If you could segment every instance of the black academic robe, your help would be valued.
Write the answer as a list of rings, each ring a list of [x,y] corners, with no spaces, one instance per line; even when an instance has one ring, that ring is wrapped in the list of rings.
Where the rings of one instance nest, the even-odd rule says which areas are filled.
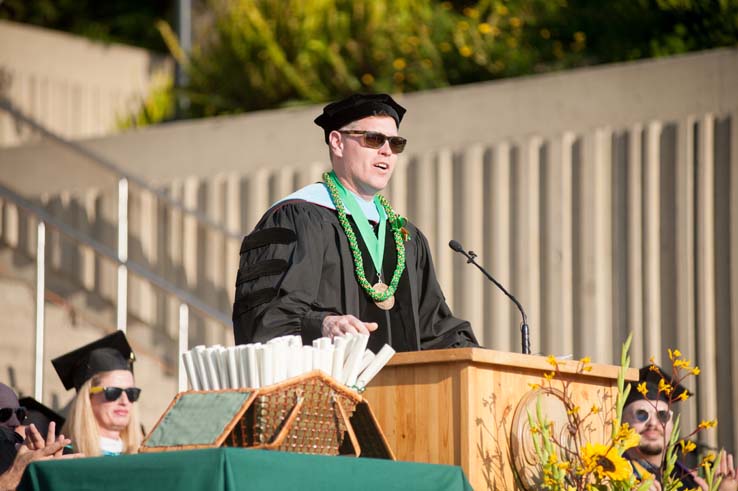
[[[405,224],[411,238],[405,242],[406,266],[396,296],[396,306],[385,315],[373,303],[357,282],[348,241],[334,210],[301,199],[281,202],[268,211],[251,234],[245,237],[242,243],[233,314],[235,340],[237,344],[266,341],[272,338],[290,334],[300,334],[307,345],[320,336],[324,316],[351,314],[364,321],[377,321],[381,327],[370,336],[370,346],[376,350],[386,341],[398,351],[409,351],[458,347],[477,347],[478,343],[468,322],[454,317],[446,303],[436,277],[427,240],[412,223]],[[384,277],[389,284],[396,260],[392,235],[389,229],[386,238]],[[356,234],[364,256],[364,267],[370,282],[376,281],[376,273],[360,237]]]

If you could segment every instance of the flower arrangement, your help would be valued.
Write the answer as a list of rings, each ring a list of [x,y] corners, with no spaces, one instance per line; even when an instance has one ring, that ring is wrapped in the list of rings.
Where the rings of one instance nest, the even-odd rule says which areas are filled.
[[[528,414],[540,479],[540,489],[555,491],[636,491],[659,489],[666,491],[685,489],[675,470],[679,455],[683,456],[695,450],[696,446],[690,439],[700,432],[716,426],[715,420],[701,422],[698,427],[684,438],[679,437],[679,417],[675,419],[666,450],[662,469],[661,488],[654,484],[656,476],[648,472],[635,472],[626,452],[640,444],[640,436],[627,422],[623,422],[623,412],[631,387],[625,383],[625,375],[630,363],[628,352],[631,340],[630,335],[623,345],[614,407],[607,407],[613,401],[603,400],[601,406],[593,405],[586,411],[575,404],[571,387],[560,375],[558,360],[552,356],[547,357],[552,370],[545,374],[540,384],[532,384],[541,394],[558,398],[566,409],[566,424],[563,432],[557,430],[542,412],[540,395],[535,414]],[[685,378],[699,375],[700,370],[683,357],[678,350],[668,350],[672,366],[672,379],[667,379],[662,375],[658,383],[659,399],[666,400],[671,412],[671,403],[688,399],[689,392],[674,390]],[[699,465],[704,469],[704,478],[696,478],[701,490],[717,490],[721,479],[715,476],[720,458],[708,453]],[[593,441],[589,431],[595,418],[611,430],[605,441]],[[647,384],[643,382],[636,387],[645,400],[656,409],[656,401],[649,398]],[[592,366],[588,357],[577,361],[577,373],[592,371]],[[659,371],[652,358],[650,370]]]

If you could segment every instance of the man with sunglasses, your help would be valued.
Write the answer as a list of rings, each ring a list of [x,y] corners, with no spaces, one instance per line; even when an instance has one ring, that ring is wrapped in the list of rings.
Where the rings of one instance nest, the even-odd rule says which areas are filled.
[[[639,382],[630,384],[630,391],[623,409],[623,422],[633,428],[640,437],[639,445],[627,451],[625,455],[631,462],[636,477],[642,478],[649,474],[655,476],[655,480],[649,491],[661,491],[662,471],[669,439],[674,425],[674,405],[679,403],[683,397],[691,395],[685,387],[673,381],[661,368],[655,365],[647,365],[639,370]],[[736,491],[738,484],[732,456],[723,452],[718,474],[723,478],[718,491]],[[707,490],[707,483],[678,460],[673,471],[674,476],[682,482],[682,489],[698,489]],[[670,393],[662,389],[664,383],[669,385],[672,389]],[[639,391],[639,387],[645,388],[645,392]]]
[[[312,184],[275,203],[262,218],[252,233],[244,238],[237,278],[233,318],[236,344],[262,341],[288,334],[301,334],[305,345],[322,336],[331,337],[347,333],[370,334],[368,347],[376,352],[386,343],[398,351],[479,346],[469,323],[453,316],[437,281],[427,240],[417,228],[398,214],[380,193],[388,186],[398,158],[408,142],[397,133],[406,110],[387,94],[354,95],[327,105],[314,122],[323,129],[332,168],[319,183]]]
[[[19,428],[23,423],[25,419],[25,408],[20,407],[18,397],[12,388],[0,382],[0,474],[11,467],[16,455],[18,445],[22,444],[24,440]]]

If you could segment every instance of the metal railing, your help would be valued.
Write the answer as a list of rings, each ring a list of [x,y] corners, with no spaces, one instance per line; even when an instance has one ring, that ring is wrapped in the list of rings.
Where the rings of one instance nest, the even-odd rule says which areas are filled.
[[[182,353],[188,350],[189,330],[189,312],[190,308],[207,318],[215,321],[227,328],[232,327],[231,319],[225,314],[213,308],[191,294],[157,275],[144,266],[130,260],[127,256],[127,216],[125,212],[127,205],[127,180],[121,179],[119,186],[120,197],[119,202],[119,238],[117,251],[106,245],[67,225],[44,209],[19,195],[0,183],[0,198],[5,199],[37,219],[36,265],[35,313],[34,397],[41,402],[43,393],[43,362],[45,319],[45,303],[44,299],[46,270],[45,260],[46,254],[46,228],[51,227],[78,244],[89,248],[98,255],[109,260],[117,265],[118,273],[116,312],[118,330],[125,331],[127,312],[126,308],[127,302],[128,272],[142,278],[160,290],[179,301],[178,358],[178,384],[180,391],[186,389],[186,380],[181,358]]]

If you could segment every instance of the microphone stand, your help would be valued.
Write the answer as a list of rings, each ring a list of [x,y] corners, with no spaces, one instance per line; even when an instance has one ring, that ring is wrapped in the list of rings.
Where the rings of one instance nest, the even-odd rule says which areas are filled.
[[[530,340],[529,327],[527,321],[527,316],[522,306],[516,298],[510,293],[493,277],[480,265],[475,260],[477,254],[470,250],[467,252],[457,243],[453,245],[450,243],[452,249],[464,255],[467,259],[467,263],[471,263],[475,266],[507,296],[514,302],[521,314],[522,318],[521,330],[522,342],[522,354],[531,354],[530,347]],[[460,247],[455,247],[456,244]]]

